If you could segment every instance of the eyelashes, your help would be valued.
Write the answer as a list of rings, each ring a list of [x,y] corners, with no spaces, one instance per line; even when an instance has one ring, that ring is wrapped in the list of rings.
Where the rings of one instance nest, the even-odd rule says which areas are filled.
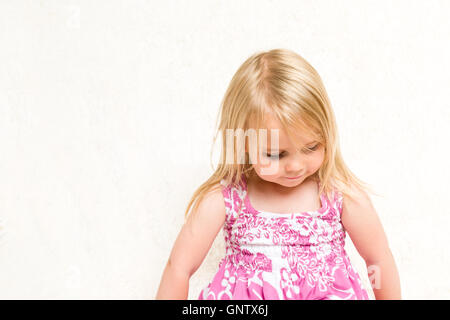
[[[284,157],[285,152],[281,152],[283,153],[276,155],[278,154],[271,154],[267,153],[266,155],[268,158],[275,159],[280,158],[280,159]],[[308,154],[316,150],[317,150],[318,147],[320,143],[318,143],[314,146],[305,150],[307,150],[306,153]]]
[[[316,145],[310,148],[308,148],[308,150],[313,151],[317,150],[317,149],[319,145],[319,143],[316,144]]]

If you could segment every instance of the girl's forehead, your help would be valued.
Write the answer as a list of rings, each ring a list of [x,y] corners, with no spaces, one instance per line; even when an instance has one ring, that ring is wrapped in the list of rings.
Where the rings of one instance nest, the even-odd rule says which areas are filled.
[[[258,134],[267,134],[267,138],[270,139],[272,134],[271,130],[277,131],[280,143],[288,144],[291,142],[295,144],[299,144],[304,145],[311,143],[316,138],[312,130],[307,128],[300,129],[294,128],[289,128],[289,133],[276,118],[270,115],[266,117],[265,121],[257,128],[253,127]],[[263,128],[265,130],[259,130]]]
[[[288,148],[291,146],[295,147],[296,146],[305,146],[315,142],[315,138],[310,135],[304,134],[296,134],[293,136],[289,136],[285,131],[280,129],[278,132],[278,140],[280,148]],[[270,143],[272,136],[269,129],[268,129],[267,134],[267,142]],[[273,137],[276,138],[276,136]]]

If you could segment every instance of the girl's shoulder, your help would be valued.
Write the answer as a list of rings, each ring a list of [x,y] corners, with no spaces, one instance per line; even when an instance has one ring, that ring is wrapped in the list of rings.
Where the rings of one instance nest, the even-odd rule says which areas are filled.
[[[200,200],[197,208],[194,213],[198,217],[205,222],[213,223],[219,225],[221,225],[225,221],[226,213],[224,201],[223,188],[218,182],[217,184],[213,185],[205,192],[203,196]]]

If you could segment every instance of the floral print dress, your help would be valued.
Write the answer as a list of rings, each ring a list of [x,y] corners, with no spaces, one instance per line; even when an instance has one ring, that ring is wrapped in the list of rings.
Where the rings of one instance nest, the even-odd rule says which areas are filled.
[[[363,287],[359,276],[352,266],[344,248],[345,240],[345,231],[340,220],[342,209],[342,192],[335,192],[331,202],[324,193],[320,195],[321,209],[298,213],[275,213],[253,209],[247,194],[247,182],[243,174],[241,184],[237,187],[230,185],[226,186],[224,180],[221,181],[226,209],[226,220],[223,228],[226,246],[226,254],[219,263],[218,270],[209,284],[201,290],[198,299],[203,300],[230,299],[237,300],[273,300],[284,299],[302,300],[325,299],[369,299],[367,292]]]

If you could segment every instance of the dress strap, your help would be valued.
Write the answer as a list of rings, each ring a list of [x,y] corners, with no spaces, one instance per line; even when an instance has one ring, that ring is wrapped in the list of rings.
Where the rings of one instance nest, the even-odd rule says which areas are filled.
[[[220,182],[222,186],[222,193],[224,198],[226,213],[226,223],[228,226],[232,226],[237,218],[238,218],[243,206],[243,201],[245,193],[244,187],[242,183],[236,187],[231,183],[227,185],[226,181],[223,178]]]
[[[336,189],[335,188],[334,193],[333,207],[335,211],[339,218],[340,219],[342,214],[343,202],[343,193],[340,191]]]

